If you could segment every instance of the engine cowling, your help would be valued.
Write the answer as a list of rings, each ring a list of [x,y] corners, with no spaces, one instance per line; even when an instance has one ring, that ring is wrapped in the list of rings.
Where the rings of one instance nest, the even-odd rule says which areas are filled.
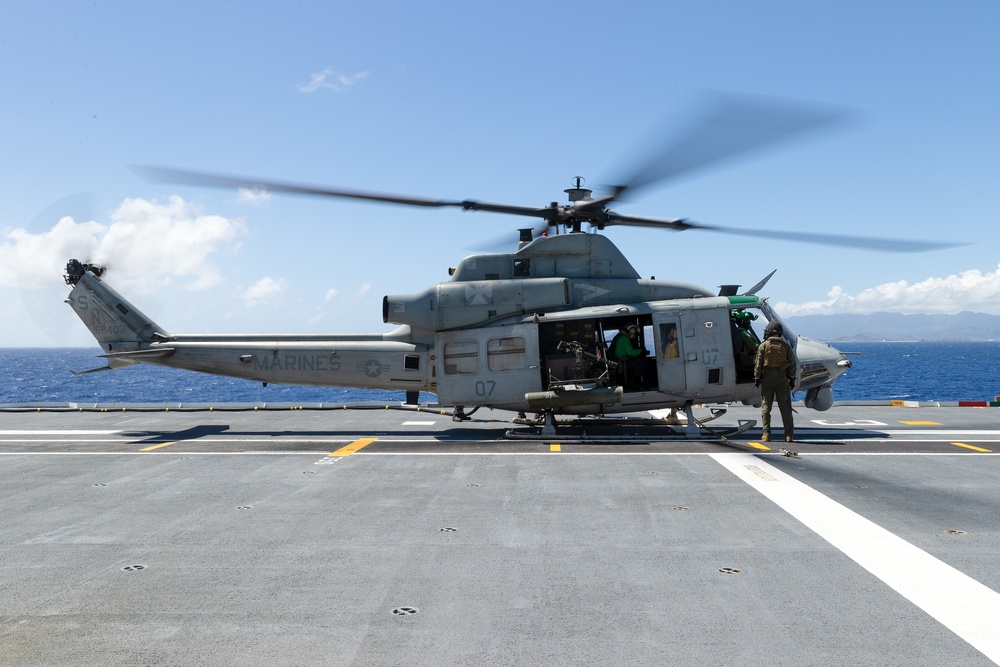
[[[572,304],[571,282],[565,278],[534,278],[532,279],[448,282],[438,284],[420,293],[409,295],[386,295],[383,300],[383,321],[431,331],[439,331],[464,327],[515,314],[564,308]]]

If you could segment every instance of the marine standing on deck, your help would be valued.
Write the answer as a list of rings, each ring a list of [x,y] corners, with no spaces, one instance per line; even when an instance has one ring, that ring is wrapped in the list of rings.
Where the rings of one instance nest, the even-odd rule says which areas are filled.
[[[794,430],[791,402],[791,391],[795,384],[796,376],[796,361],[790,346],[783,338],[783,327],[779,321],[770,321],[765,329],[765,340],[757,349],[754,366],[755,385],[761,388],[762,400],[761,408],[762,422],[762,441],[770,442],[772,403],[776,398],[781,415],[786,442],[793,442]]]

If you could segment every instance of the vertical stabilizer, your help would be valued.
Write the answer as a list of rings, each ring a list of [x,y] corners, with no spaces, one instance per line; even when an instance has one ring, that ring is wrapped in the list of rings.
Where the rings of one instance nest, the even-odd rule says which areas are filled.
[[[67,267],[66,282],[74,287],[66,301],[89,329],[106,353],[129,352],[147,348],[150,342],[166,340],[170,336],[151,319],[136,308],[127,300],[100,279],[102,269],[71,260]]]

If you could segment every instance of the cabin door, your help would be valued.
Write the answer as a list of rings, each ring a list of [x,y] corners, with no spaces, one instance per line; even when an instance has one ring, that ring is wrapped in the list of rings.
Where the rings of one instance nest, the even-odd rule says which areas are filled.
[[[538,325],[526,324],[440,333],[437,338],[435,370],[437,378],[437,392],[440,403],[447,405],[488,405],[501,406],[505,404],[523,403],[525,393],[541,391],[541,375],[539,369]]]

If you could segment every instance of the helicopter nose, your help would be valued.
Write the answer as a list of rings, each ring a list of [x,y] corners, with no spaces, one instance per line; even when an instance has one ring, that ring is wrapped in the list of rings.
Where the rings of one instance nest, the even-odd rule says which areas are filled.
[[[853,364],[837,349],[825,343],[803,336],[798,336],[796,353],[799,363],[799,390],[804,390],[830,383]]]

